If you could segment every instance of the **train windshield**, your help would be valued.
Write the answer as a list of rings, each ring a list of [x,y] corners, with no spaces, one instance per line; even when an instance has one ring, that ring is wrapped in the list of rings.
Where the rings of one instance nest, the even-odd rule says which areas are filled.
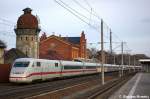
[[[14,65],[14,67],[28,67],[29,63],[30,62],[16,62]]]

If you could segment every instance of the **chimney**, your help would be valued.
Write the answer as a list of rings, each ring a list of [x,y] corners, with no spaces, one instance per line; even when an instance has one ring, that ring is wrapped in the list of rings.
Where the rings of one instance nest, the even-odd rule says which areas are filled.
[[[81,37],[85,38],[84,30],[83,32],[82,30]]]
[[[55,35],[55,32],[52,32],[52,35]]]
[[[61,34],[59,34],[59,37],[61,37]]]
[[[31,14],[32,9],[27,7],[28,8],[23,9],[25,15],[26,14]]]
[[[66,39],[67,42],[68,40],[68,36],[67,34],[65,39]]]
[[[42,41],[48,38],[47,37],[47,36],[45,32],[44,32],[40,38],[40,41]]]

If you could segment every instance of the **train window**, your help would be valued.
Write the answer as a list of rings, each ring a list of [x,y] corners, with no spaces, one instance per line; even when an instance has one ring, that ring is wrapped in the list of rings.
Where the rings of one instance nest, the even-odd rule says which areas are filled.
[[[87,69],[92,69],[96,68],[96,66],[86,66]]]
[[[34,67],[34,63],[33,62],[32,67]]]
[[[64,69],[82,69],[82,66],[64,66]]]
[[[41,65],[41,63],[39,62],[37,62],[37,67],[40,67]]]
[[[58,67],[58,63],[55,63],[55,67]]]
[[[14,67],[28,67],[29,63],[30,62],[16,62],[14,65]]]

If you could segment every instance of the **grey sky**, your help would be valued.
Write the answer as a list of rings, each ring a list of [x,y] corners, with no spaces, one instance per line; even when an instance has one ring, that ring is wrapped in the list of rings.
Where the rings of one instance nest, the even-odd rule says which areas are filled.
[[[94,43],[99,42],[100,40],[100,33],[99,33],[91,28],[86,24],[82,22],[81,21],[54,2],[54,0],[1,0],[0,7],[0,18],[1,18],[12,21],[13,22],[11,26],[0,24],[0,39],[3,39],[6,43],[7,41],[8,48],[15,47],[15,35],[13,31],[14,26],[19,16],[23,13],[22,9],[29,7],[33,10],[33,14],[38,15],[40,19],[40,23],[42,30],[43,31],[44,31],[50,35],[51,35],[53,31],[57,35],[61,34],[63,36],[79,36],[82,30],[84,30],[85,31],[88,42],[89,43],[93,42]],[[113,34],[114,32],[119,38],[127,43],[129,47],[132,51],[132,53],[142,53],[146,54],[150,57],[150,47],[148,44],[150,41],[149,36],[150,38],[150,15],[149,11],[150,7],[150,0],[87,0],[89,4],[93,7],[94,11],[96,11],[98,15],[100,15],[112,30]],[[75,9],[81,13],[94,20],[97,20],[92,16],[72,1],[74,0],[62,0],[65,2]],[[86,4],[85,0],[75,0],[80,2],[85,7],[90,10],[90,7]],[[109,37],[108,31],[109,30],[105,29],[105,41],[109,41],[108,37]],[[117,37],[113,35],[113,41],[121,41],[116,38]],[[108,50],[108,44],[106,44],[104,48]],[[94,22],[93,24],[99,24],[98,22]],[[113,44],[115,48],[118,45],[114,44]],[[6,35],[11,33],[11,36]],[[94,46],[100,46],[98,45],[91,45]],[[4,21],[0,21],[1,24]],[[5,32],[5,35],[2,34]],[[91,23],[93,22],[92,20]]]

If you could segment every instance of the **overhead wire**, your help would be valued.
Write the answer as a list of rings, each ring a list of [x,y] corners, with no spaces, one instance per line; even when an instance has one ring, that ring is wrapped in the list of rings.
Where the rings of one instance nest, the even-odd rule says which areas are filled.
[[[89,4],[87,0],[84,0],[85,3],[91,8],[92,8],[90,4]]]
[[[87,5],[91,8],[93,7],[89,4],[87,0],[84,0]],[[120,41],[122,41],[115,33],[111,33],[116,36],[116,38]],[[104,20],[104,23],[102,24],[104,24],[110,29],[109,27],[105,22]],[[95,12],[97,14],[94,10],[92,11]]]
[[[85,7],[80,3],[76,0],[73,0],[76,4],[86,11],[90,14],[94,16],[98,19],[99,19],[100,22],[101,20],[101,19],[95,12],[91,6],[90,9],[90,10]],[[93,12],[94,12],[94,13],[93,14]]]
[[[15,23],[9,20],[8,20],[1,18],[0,19],[1,21],[6,22],[11,24],[15,24]]]
[[[13,25],[11,24],[0,22],[0,24],[7,26],[13,27]]]
[[[8,43],[6,44],[13,45],[15,44],[11,42],[9,42],[10,39],[8,38],[12,38],[11,39],[13,38],[11,37],[16,38],[16,36],[14,32],[11,32],[7,30],[5,28],[5,31],[3,27],[0,31],[0,39],[6,42]],[[14,28],[14,25],[15,23],[11,21],[1,18],[0,19],[0,25],[3,26],[7,26],[7,29],[8,29],[9,26],[9,29],[12,28]],[[13,29],[11,29],[11,30],[12,30]],[[7,39],[6,40],[6,38],[7,38]]]
[[[54,0],[55,2],[64,8],[75,16],[83,22],[87,24],[91,27],[95,29],[96,31],[100,32],[100,31],[97,26],[99,24],[96,24],[92,25],[91,22],[87,22],[87,21],[88,20],[88,21],[91,20],[91,17],[90,15],[90,18],[89,18],[82,14],[77,11],[61,0],[59,0],[59,3],[58,0]],[[103,19],[99,17],[93,9],[91,5],[89,4],[87,0],[84,0],[84,1],[88,6],[91,10],[91,11],[85,7],[80,3],[76,0],[73,0],[76,4],[86,11],[91,15],[94,16],[99,20],[101,21]],[[122,41],[116,34],[112,32],[112,37],[114,37],[115,36],[121,43]],[[108,25],[104,22],[104,24],[106,27],[106,32],[108,32],[109,34],[110,30],[110,29]],[[106,38],[110,38],[108,36],[104,35]],[[86,18],[84,19],[82,18]],[[86,20],[85,19],[86,19],[88,19]]]
[[[74,9],[72,8],[67,4],[61,0],[59,0],[60,2],[72,10],[76,13],[85,18],[89,20],[91,20],[89,18],[80,13]]]
[[[100,25],[99,26],[97,26],[98,24],[95,24],[93,25],[89,23],[86,20],[82,19],[81,17],[77,15],[77,14],[79,14],[80,15],[80,13],[74,9],[73,8],[69,7],[69,5],[63,2],[62,0],[59,0],[60,2],[57,1],[57,0],[54,1],[70,12],[82,21],[91,26],[92,28],[96,29],[97,31],[100,32],[100,30],[98,29]],[[75,13],[71,11],[71,10],[75,11]],[[74,1],[79,4],[76,0]],[[106,38],[109,38],[105,35]],[[108,28],[108,25],[105,23],[107,25],[107,28]],[[64,5],[60,4],[63,3]],[[69,9],[67,7],[69,7]],[[76,15],[75,13],[77,13]],[[67,6],[67,7],[64,7]],[[60,2],[62,2],[60,3]],[[64,6],[64,5],[66,5]],[[70,9],[72,9],[70,10]],[[88,19],[88,18],[86,17]],[[81,5],[80,6],[81,6]],[[88,10],[87,10],[88,11]],[[83,15],[82,15],[83,16]]]
[[[16,37],[15,33],[14,35],[13,32],[7,31],[0,31],[0,34],[3,35],[14,37]],[[11,34],[10,35],[10,33],[11,33]]]
[[[55,2],[64,8],[68,11],[79,19],[83,22],[85,23],[94,29],[99,32],[99,31],[96,27],[92,25],[88,22],[82,18],[72,11],[66,7],[56,0],[54,0]],[[60,1],[62,0],[58,0]]]
[[[93,25],[89,23],[86,20],[82,19],[80,16],[77,15],[81,13],[78,13],[78,11],[76,11],[76,10],[70,7],[69,7],[70,6],[62,1],[62,0],[59,0],[60,2],[58,2],[57,0],[53,0],[78,18],[85,23],[88,24],[89,26],[97,30],[98,32],[100,32],[96,26],[94,26]],[[104,23],[106,25],[106,29],[108,29],[109,28],[108,25],[106,23]],[[108,39],[110,37],[106,36],[105,34],[104,37],[106,37]],[[68,6],[66,7],[66,6]],[[72,11],[72,10],[74,10]],[[73,12],[73,11],[75,11]],[[80,5],[81,6],[81,5]],[[68,7],[68,8],[67,8]],[[71,10],[70,9],[71,9]],[[75,13],[74,13],[75,12]],[[108,30],[107,30],[108,31]]]
[[[77,2],[77,4],[88,12],[90,13],[90,11],[86,8],[81,5],[77,0],[73,0],[76,4]],[[109,27],[105,22],[104,20],[103,23],[106,30],[106,33],[109,33],[110,28]],[[87,0],[84,0],[84,1],[88,6],[91,10],[92,9],[94,8],[89,4]],[[102,18],[99,17],[97,13],[93,10],[94,13],[96,13],[91,15],[93,15],[99,19],[101,21]],[[110,38],[106,35],[103,35],[107,38]]]

